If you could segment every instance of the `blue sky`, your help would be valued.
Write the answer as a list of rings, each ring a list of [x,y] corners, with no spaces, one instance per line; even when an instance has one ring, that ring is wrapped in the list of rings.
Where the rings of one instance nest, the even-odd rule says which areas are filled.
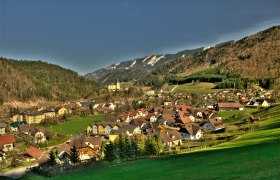
[[[104,67],[113,63],[145,56],[146,55],[172,53],[182,50],[211,45],[229,40],[235,40],[275,25],[280,25],[280,0],[237,0],[231,1],[215,0],[130,0],[26,0],[0,0],[0,56],[19,59],[42,60],[70,68],[82,74]]]

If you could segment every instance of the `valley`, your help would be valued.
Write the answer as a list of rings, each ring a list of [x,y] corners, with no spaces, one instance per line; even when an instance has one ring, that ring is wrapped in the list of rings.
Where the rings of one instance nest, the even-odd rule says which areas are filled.
[[[275,26],[236,41],[227,41],[221,44],[168,54],[150,55],[113,64],[82,76],[76,72],[47,62],[9,59],[0,57],[0,68],[0,178],[10,179],[17,168],[21,168],[20,180],[43,179],[110,179],[114,177],[121,179],[237,179],[241,178],[272,179],[279,177],[280,159],[279,153],[280,135],[280,60],[280,26]]]

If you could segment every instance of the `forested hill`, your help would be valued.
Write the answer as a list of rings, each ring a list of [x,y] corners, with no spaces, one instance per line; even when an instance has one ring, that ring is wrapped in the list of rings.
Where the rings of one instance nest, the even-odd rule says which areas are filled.
[[[158,75],[165,76],[169,74],[173,76],[175,75],[179,77],[187,77],[211,69],[219,69],[219,73],[224,75],[235,76],[242,78],[254,79],[273,78],[280,78],[280,26],[276,26],[247,37],[235,42],[230,42],[195,53],[193,55],[186,57],[182,57],[174,61],[168,62],[158,67],[153,73]]]
[[[9,59],[4,58],[0,57],[0,104],[6,101],[19,100],[35,100],[39,99],[64,101],[87,97],[88,96],[93,96],[99,90],[101,86],[97,83],[93,81],[85,79],[84,77],[80,76],[75,72],[71,70],[63,68],[59,66],[40,61],[20,61]]]

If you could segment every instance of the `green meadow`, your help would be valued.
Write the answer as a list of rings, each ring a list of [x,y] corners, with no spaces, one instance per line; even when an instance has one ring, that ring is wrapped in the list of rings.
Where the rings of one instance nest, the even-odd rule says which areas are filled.
[[[104,120],[104,115],[95,115],[93,116],[89,116],[85,117],[75,116],[71,117],[66,121],[62,123],[55,125],[49,126],[48,129],[49,131],[67,135],[72,135],[80,133],[86,131],[87,126],[92,123]]]
[[[192,83],[188,83],[180,85],[176,85],[178,86],[173,90],[176,92],[194,93],[215,93],[221,91],[221,89],[213,89],[215,88],[215,84],[213,83],[203,82],[198,83],[200,84],[194,85]],[[174,88],[175,87],[174,85],[167,88],[170,90]]]

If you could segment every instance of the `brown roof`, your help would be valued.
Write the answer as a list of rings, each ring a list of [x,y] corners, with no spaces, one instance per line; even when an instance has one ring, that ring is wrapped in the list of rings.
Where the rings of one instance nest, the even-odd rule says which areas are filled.
[[[19,128],[20,132],[24,133],[29,132],[32,134],[30,135],[34,135],[38,132],[42,132],[45,133],[45,130],[40,128],[38,128],[33,124],[23,124],[19,125]]]
[[[76,145],[77,148],[85,147],[89,146],[84,142],[89,142],[94,145],[101,145],[101,137],[89,137],[85,135],[78,135],[76,136],[75,136],[70,139],[70,143],[68,143],[72,146],[71,147],[75,145]]]
[[[217,119],[210,119],[209,122],[217,129],[221,128],[225,128],[225,127],[222,121],[221,121]]]
[[[134,125],[137,126],[141,127],[141,126],[147,122],[144,118],[137,118],[139,119],[134,119],[133,122]]]
[[[0,128],[6,128],[6,124],[4,123],[0,123]]]
[[[178,112],[180,117],[177,121],[176,119],[176,122],[185,124],[190,123],[192,123],[192,120],[187,116],[186,116],[184,111],[180,111]]]
[[[218,103],[218,107],[221,108],[240,108],[245,107],[238,102],[221,102],[223,103]]]
[[[42,154],[43,152],[39,149],[35,147],[31,146],[25,150],[25,153],[36,159],[40,159],[39,158]]]
[[[190,135],[196,135],[199,130],[201,129],[198,125],[194,124],[186,124],[184,127]]]
[[[157,117],[154,113],[148,113],[145,118],[146,120],[150,120],[150,118],[154,116]]]
[[[2,145],[14,143],[16,142],[14,135],[15,134],[8,134],[10,135],[6,135],[0,136],[0,147]]]
[[[191,106],[183,105],[181,105],[179,109],[182,111],[188,111],[186,110],[193,108]]]
[[[165,120],[169,123],[175,122],[175,121],[174,117],[170,114],[164,114],[163,113],[162,118],[164,118],[164,120]]]
[[[162,142],[166,143],[168,142],[172,142],[176,140],[181,140],[182,138],[181,134],[177,131],[175,130],[167,130],[163,132],[160,132],[160,137],[162,141]]]

